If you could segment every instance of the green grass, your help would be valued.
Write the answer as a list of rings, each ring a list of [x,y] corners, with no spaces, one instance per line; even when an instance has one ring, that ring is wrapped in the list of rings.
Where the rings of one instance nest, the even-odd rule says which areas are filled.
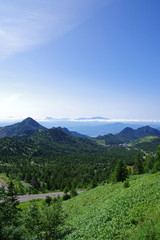
[[[0,176],[0,180],[1,178],[4,182],[8,183],[9,182],[9,178],[7,177],[5,173],[1,173]]]
[[[105,140],[100,140],[96,139],[95,142],[100,145],[105,146],[106,146]]]
[[[160,173],[152,175],[147,174],[139,176],[132,176],[129,181],[131,187],[127,188],[124,188],[123,183],[111,184],[107,184],[88,191],[74,198],[63,203],[64,212],[68,214],[66,222],[66,227],[69,226],[71,231],[64,239],[88,239],[97,240],[101,239],[108,240],[125,239],[123,240],[132,239],[160,239]]]
[[[137,143],[149,143],[153,141],[154,140],[159,139],[159,137],[157,136],[149,136],[141,138],[134,142]]]
[[[25,202],[19,204],[19,208],[22,210],[26,210],[27,209],[34,203],[36,203],[37,204],[39,208],[43,206],[44,202],[44,199],[35,199],[37,200],[32,200]]]

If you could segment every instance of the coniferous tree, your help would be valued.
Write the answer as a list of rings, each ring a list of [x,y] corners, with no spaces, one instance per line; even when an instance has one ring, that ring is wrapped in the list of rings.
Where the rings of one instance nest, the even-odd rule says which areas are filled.
[[[152,169],[154,165],[155,161],[155,156],[154,158],[153,154],[149,154],[146,159],[144,168],[144,172],[150,172]]]
[[[126,178],[128,177],[128,171],[126,167],[126,165],[123,160],[119,160],[116,166],[114,174],[115,182],[123,181],[127,179]]]
[[[10,182],[8,188],[8,193],[6,192],[4,187],[0,188],[0,201],[1,199],[0,206],[0,239],[4,240],[15,239],[19,239],[17,240],[23,239],[22,235],[22,231],[20,221],[20,217],[19,213],[20,211],[17,207],[19,203],[16,196],[14,194],[14,186],[13,182]]]
[[[138,152],[137,156],[135,160],[134,171],[136,174],[143,174],[144,172],[143,161],[143,157],[141,153],[142,152]]]
[[[64,189],[64,193],[67,194],[69,191],[68,187],[66,186]]]
[[[152,170],[154,171],[152,172],[160,171],[160,144],[159,146],[156,153],[155,159],[155,163]]]
[[[71,197],[74,197],[78,195],[77,190],[76,192],[75,188],[72,187],[71,192]]]

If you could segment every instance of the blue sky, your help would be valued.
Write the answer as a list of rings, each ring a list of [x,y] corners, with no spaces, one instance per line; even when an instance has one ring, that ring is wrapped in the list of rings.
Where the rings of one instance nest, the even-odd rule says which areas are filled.
[[[0,75],[1,83],[0,106],[0,119],[33,117],[40,120],[47,117],[60,118],[71,118],[101,116],[113,119],[144,120],[160,120],[159,104],[160,100],[160,39],[160,0],[57,0],[6,0],[0,2]]]

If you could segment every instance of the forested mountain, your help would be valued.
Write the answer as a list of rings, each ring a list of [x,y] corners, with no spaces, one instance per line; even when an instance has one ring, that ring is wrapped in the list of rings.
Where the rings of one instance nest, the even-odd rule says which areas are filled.
[[[52,152],[53,153],[64,153],[85,152],[94,152],[102,149],[104,148],[100,146],[93,141],[89,139],[85,138],[79,138],[71,135],[58,128],[56,128],[52,129],[40,130],[33,135],[32,135],[25,140],[26,144],[32,145],[33,146],[39,151],[48,155]]]
[[[21,141],[10,137],[6,137],[1,139],[0,140],[0,154],[1,160],[3,159],[1,158],[5,156],[6,158],[10,156],[27,156],[27,157],[33,154],[34,150],[34,148],[32,147],[28,147],[30,146]]]
[[[37,122],[31,118],[29,117],[22,121],[23,122],[18,123],[8,126],[0,128],[0,138],[11,136],[13,136],[20,133],[23,133],[25,131],[32,130],[47,129],[41,125]]]
[[[8,137],[2,138],[0,140],[0,156],[22,156],[26,155],[31,157],[32,156],[41,156],[49,157],[54,154],[79,153],[83,153],[101,151],[105,149],[104,147],[100,146],[93,141],[89,139],[85,138],[80,138],[72,136],[57,128],[53,129],[37,130],[31,130],[23,132],[22,134],[20,133],[12,137]]]
[[[103,151],[106,149],[99,145],[90,139],[86,138],[82,138],[71,135],[73,134],[67,129],[60,128],[47,129],[37,123],[37,122],[30,118],[28,118],[20,123],[4,128],[11,131],[5,131],[8,136],[10,133],[10,137],[1,138],[0,143],[1,150],[0,152],[1,156],[23,156],[34,157],[34,158],[38,157],[46,159],[59,154],[87,153]]]
[[[96,138],[94,139],[100,140],[104,140],[106,145],[109,144],[117,144],[128,143],[137,139],[142,138],[148,136],[160,136],[160,131],[156,129],[152,128],[148,126],[144,126],[146,127],[142,127],[135,130],[131,128],[128,127],[124,129],[119,133],[114,135],[112,134],[108,134],[103,136],[99,136]]]

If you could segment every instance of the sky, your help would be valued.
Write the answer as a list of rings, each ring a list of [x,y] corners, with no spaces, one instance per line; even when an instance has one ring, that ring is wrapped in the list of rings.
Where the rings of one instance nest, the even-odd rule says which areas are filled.
[[[159,109],[160,95],[160,0],[154,0],[34,0],[1,0],[0,6],[0,119],[23,119],[27,117],[32,117],[36,119],[55,118],[69,118],[73,119],[82,117],[89,118],[96,116],[100,116],[111,119],[146,120],[160,120],[160,113]]]

